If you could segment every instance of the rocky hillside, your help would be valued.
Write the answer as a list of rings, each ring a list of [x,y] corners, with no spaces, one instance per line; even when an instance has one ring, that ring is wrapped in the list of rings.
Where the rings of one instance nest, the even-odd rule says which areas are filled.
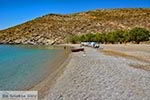
[[[85,12],[78,13],[66,15],[51,14],[37,18],[31,21],[25,23],[5,30],[1,30],[0,33],[0,43],[3,44],[48,44],[46,45],[50,44],[63,43],[66,37],[70,35],[91,33],[102,32],[110,31],[120,29],[129,29],[135,27],[142,27],[150,30],[150,9],[144,9],[137,8],[139,9],[114,9],[100,10],[96,10]]]

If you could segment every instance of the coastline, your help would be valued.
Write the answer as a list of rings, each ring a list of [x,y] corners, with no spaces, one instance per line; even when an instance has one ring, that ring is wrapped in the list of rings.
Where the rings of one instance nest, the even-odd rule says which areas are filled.
[[[2,45],[0,46],[1,50],[0,57],[1,62],[0,69],[1,69],[0,76],[0,81],[1,85],[0,88],[2,91],[6,90],[8,91],[9,90],[13,91],[28,90],[35,86],[41,82],[57,69],[59,66],[57,68],[57,65],[61,65],[67,57],[68,56],[68,52],[65,52],[64,47],[60,46],[43,46],[25,45]]]
[[[51,73],[43,80],[36,85],[26,90],[33,91],[38,91],[39,100],[43,99],[47,94],[48,96],[48,92],[52,87],[55,83],[58,77],[60,77],[64,70],[64,69],[67,65],[71,58],[70,46],[64,45],[58,45],[60,46],[64,46],[62,47],[66,46],[67,48],[65,51],[65,55],[61,55],[59,56],[64,56],[63,59],[59,59],[56,61],[54,61],[53,65],[50,66],[55,66],[56,70],[52,73]]]
[[[59,55],[60,59],[56,59],[58,60],[50,66],[55,66],[54,69],[50,70],[54,73],[51,73],[43,80],[31,88],[25,90],[34,91],[38,91],[39,100],[63,100],[61,99],[68,100],[80,100],[87,99],[91,100],[95,99],[99,100],[100,99],[112,100],[121,99],[137,99],[135,98],[145,99],[150,98],[149,94],[150,92],[146,89],[150,89],[150,85],[145,85],[150,83],[149,82],[150,75],[149,70],[146,69],[146,65],[149,69],[149,63],[142,61],[144,60],[130,59],[125,56],[118,56],[114,54],[109,55],[105,53],[100,50],[88,47],[83,47],[85,48],[85,52],[81,52],[71,53],[68,48],[66,49],[67,53],[62,53],[62,55]],[[145,45],[137,45],[137,47],[133,46],[127,48],[126,45],[101,45],[104,46],[104,50],[116,50],[117,53],[119,51],[131,53],[137,55],[137,50],[141,52],[143,55],[143,49],[145,50],[145,48],[140,48],[139,46],[143,46],[145,47]],[[63,44],[59,46],[65,47],[78,47],[81,45],[79,44]],[[145,66],[145,68],[143,69],[136,65],[141,65],[141,67]],[[134,48],[135,50],[134,52],[130,52],[130,48],[133,51]],[[146,53],[148,48],[146,46]],[[126,51],[121,51],[124,50]],[[146,81],[141,81],[144,80]],[[139,88],[140,85],[140,90]]]
[[[39,81],[33,84],[28,87],[27,88],[25,83],[25,86],[22,88],[14,89],[14,91],[38,91],[39,93],[38,92],[39,98],[40,100],[45,97],[45,96],[48,92],[48,91],[52,86],[55,82],[56,79],[62,74],[64,69],[67,65],[71,58],[71,52],[70,48],[72,47],[65,45],[60,45],[50,46],[46,46],[38,45],[40,46],[30,45],[8,45],[10,44],[6,45],[7,44],[1,46],[7,46],[11,48],[13,47],[18,49],[18,47],[20,51],[20,48],[24,50],[25,49],[32,49],[30,50],[35,49],[44,50],[44,49],[49,51],[50,48],[50,50],[53,49],[58,49],[59,51],[58,53],[57,51],[53,59],[49,59],[48,57],[48,60],[42,65],[44,66],[40,66],[44,71],[45,69],[45,76]],[[22,79],[28,82],[29,79],[29,81],[36,77],[37,76],[33,76],[32,78],[28,77],[27,79]],[[48,54],[44,56],[49,56],[49,53]],[[40,75],[40,72],[36,73]],[[53,57],[53,55],[50,55],[51,56]],[[33,65],[37,66],[36,64]],[[48,72],[50,73],[47,74],[47,72]],[[10,51],[10,50],[11,49],[7,50]],[[16,53],[17,52],[15,48]],[[31,71],[30,71],[31,73],[33,72]],[[20,82],[17,83],[20,84]],[[46,66],[48,67],[43,67]],[[18,76],[20,76],[19,74]]]

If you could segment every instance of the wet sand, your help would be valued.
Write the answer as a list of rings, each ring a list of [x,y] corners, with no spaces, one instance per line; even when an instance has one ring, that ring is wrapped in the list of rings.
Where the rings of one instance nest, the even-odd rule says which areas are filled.
[[[50,63],[50,71],[51,73],[42,81],[38,84],[27,90],[34,91],[38,91],[38,96],[39,100],[40,100],[45,97],[45,95],[49,94],[48,93],[48,90],[50,90],[58,77],[60,77],[61,73],[62,74],[65,67],[66,65],[67,67],[67,65],[70,60],[70,54],[71,56],[70,51],[70,47],[67,47],[64,54],[63,52],[60,56],[63,56],[58,58],[60,59],[57,59],[57,61],[55,61],[52,63]]]

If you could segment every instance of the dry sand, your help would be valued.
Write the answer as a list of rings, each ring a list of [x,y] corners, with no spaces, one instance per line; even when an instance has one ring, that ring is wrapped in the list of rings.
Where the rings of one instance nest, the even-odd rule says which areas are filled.
[[[136,64],[146,66],[150,63],[146,62],[145,62],[134,59],[129,59],[125,57],[122,57],[106,55],[98,50],[91,48],[85,48],[86,53],[86,57],[83,52],[80,52],[71,54],[71,59],[68,63],[68,64],[64,70],[63,74],[58,78],[57,79],[55,83],[49,91],[48,94],[44,99],[45,100],[150,100],[150,71],[132,67],[129,65],[134,65]]]

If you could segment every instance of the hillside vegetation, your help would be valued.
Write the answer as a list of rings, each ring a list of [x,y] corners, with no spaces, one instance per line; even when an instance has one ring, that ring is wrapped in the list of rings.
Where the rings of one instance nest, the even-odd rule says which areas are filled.
[[[138,9],[116,9],[96,10],[72,14],[65,15],[51,14],[40,17],[33,20],[17,26],[9,28],[10,29],[2,30],[0,32],[0,43],[5,44],[50,44],[63,43],[65,39],[69,36],[80,34],[97,33],[109,32],[117,30],[129,30],[134,28],[135,27],[139,27],[144,28],[148,30],[150,30],[150,9],[146,8],[148,9],[136,8]]]
[[[130,30],[118,30],[110,32],[106,32],[93,34],[89,33],[90,34],[77,35],[71,36],[67,38],[67,42],[73,43],[88,42],[96,42],[103,43],[107,44],[105,43],[112,43],[110,44],[118,43],[116,44],[121,43],[119,44],[130,42],[140,44],[138,43],[145,41],[143,42],[150,41],[150,31],[146,30],[147,29],[141,28],[136,27]]]

